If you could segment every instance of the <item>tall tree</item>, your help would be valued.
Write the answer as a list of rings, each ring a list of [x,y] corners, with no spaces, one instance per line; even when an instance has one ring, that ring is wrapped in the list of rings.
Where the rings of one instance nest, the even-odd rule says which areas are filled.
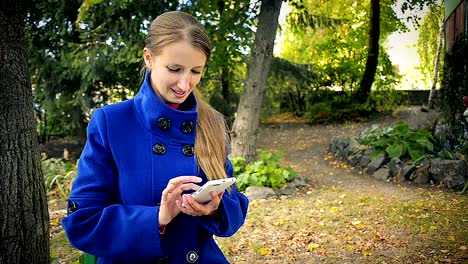
[[[359,103],[364,103],[367,99],[369,95],[374,81],[378,63],[379,51],[380,25],[380,0],[371,0],[370,18],[369,39],[369,43],[367,59],[365,71],[358,88],[355,94],[355,101]]]
[[[253,49],[251,53],[251,60],[248,66],[247,77],[237,110],[237,114],[231,131],[232,139],[232,156],[241,156],[249,160],[254,160],[256,152],[256,138],[262,102],[266,89],[266,83],[271,63],[275,38],[278,25],[278,21],[282,0],[263,0],[261,4],[255,40]]]
[[[47,201],[40,160],[33,107],[33,100],[23,33],[25,9],[24,1],[1,1],[0,6],[0,55],[1,59],[0,68],[0,147],[1,151],[0,162],[0,263],[17,264],[21,263],[44,264],[49,262],[49,233]]]

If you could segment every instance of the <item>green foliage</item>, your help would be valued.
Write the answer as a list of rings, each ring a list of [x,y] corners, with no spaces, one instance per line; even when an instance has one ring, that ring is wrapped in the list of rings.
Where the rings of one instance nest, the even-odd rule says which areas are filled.
[[[367,55],[364,47],[368,46],[369,18],[370,3],[352,0],[333,0],[331,1],[307,1],[301,10],[294,8],[288,18],[288,23],[285,27],[282,42],[280,57],[297,63],[314,65],[315,72],[319,73],[317,80],[320,86],[330,87],[337,86],[346,91],[354,91],[358,86],[364,72]],[[389,0],[381,2],[381,21],[380,25],[381,31],[380,38],[383,42],[392,32],[406,28],[397,17],[392,7],[395,1]],[[377,70],[376,78],[384,78],[389,75],[395,74],[386,52],[380,52],[379,57],[380,66]],[[306,16],[307,19],[300,18]]]
[[[280,161],[283,154],[280,150],[272,153],[264,151],[259,149],[258,151],[259,155],[258,160],[247,164],[244,158],[240,157],[236,157],[232,158],[232,161],[234,169],[234,174],[237,179],[236,184],[240,191],[244,190],[249,186],[263,186],[277,189],[283,187],[287,182],[292,180],[297,174],[291,167],[283,167],[280,165]]]
[[[433,144],[434,140],[430,132],[424,129],[418,130],[410,129],[408,124],[400,121],[392,128],[387,126],[383,128],[374,128],[361,136],[357,139],[359,143],[373,147],[374,150],[371,156],[376,156],[380,154],[386,154],[391,158],[397,157],[401,159],[409,159],[415,162],[419,160],[424,156],[433,154],[434,150],[434,146]]]
[[[441,29],[441,24],[443,20],[444,12],[443,4],[438,5],[436,4],[430,7],[419,28],[419,34],[417,46],[417,49],[420,60],[419,70],[425,78],[423,80],[426,82],[432,79],[434,72],[434,64],[437,54],[437,50],[439,42],[439,37]],[[441,56],[441,61],[443,61],[443,51]]]
[[[46,158],[45,155],[42,158],[42,167],[44,179],[47,191],[51,191],[56,190],[61,198],[64,200],[68,199],[70,192],[72,184],[77,174],[77,166],[69,162],[64,162],[63,160],[54,158]]]

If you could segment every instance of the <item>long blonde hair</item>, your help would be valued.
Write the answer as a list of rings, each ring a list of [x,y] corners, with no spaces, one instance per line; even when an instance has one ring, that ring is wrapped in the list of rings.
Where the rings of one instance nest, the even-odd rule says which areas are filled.
[[[193,93],[197,99],[197,109],[198,115],[195,144],[195,155],[198,165],[205,173],[209,180],[227,178],[225,169],[228,147],[228,138],[226,122],[222,114],[217,111],[206,102],[196,88]],[[145,47],[149,49],[153,55],[157,55],[166,46],[172,43],[183,40],[187,40],[192,44],[194,48],[198,49],[205,53],[207,61],[211,54],[211,48],[209,38],[201,23],[189,14],[178,11],[171,11],[162,14],[155,19],[152,23],[147,37],[145,43]],[[141,72],[143,77],[148,70],[144,65]]]

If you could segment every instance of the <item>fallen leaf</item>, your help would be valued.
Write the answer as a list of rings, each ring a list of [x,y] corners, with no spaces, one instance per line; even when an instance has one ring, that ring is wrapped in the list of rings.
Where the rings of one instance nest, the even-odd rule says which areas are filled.
[[[430,230],[436,230],[439,229],[435,226],[430,226]]]
[[[460,248],[458,249],[465,251],[463,250],[467,250],[467,247],[465,246],[460,246]]]
[[[317,249],[321,246],[318,244],[314,243],[310,243],[307,248],[308,251],[312,251]]]
[[[354,221],[352,221],[352,224],[355,225],[361,225],[362,223],[362,221],[358,220]]]
[[[368,252],[369,251],[365,251],[364,250],[363,255],[367,257],[368,256],[372,256],[372,253]]]
[[[263,256],[267,255],[269,253],[269,249],[267,248],[263,247],[259,249],[259,253]]]

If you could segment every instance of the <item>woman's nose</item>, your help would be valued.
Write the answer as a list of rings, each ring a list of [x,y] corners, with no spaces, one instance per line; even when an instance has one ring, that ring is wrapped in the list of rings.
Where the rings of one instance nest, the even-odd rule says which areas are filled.
[[[190,85],[189,78],[187,75],[183,75],[181,80],[180,80],[178,84],[179,88],[185,92],[189,90],[190,89]]]

